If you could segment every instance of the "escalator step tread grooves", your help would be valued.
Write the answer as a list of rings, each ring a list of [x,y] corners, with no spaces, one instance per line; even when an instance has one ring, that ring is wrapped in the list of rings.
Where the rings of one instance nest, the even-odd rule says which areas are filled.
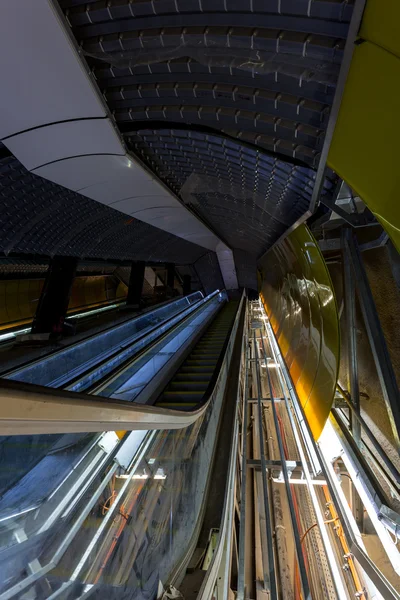
[[[155,406],[171,409],[187,411],[193,410],[202,400],[212,378],[226,340],[231,330],[238,306],[238,301],[229,301],[220,311],[187,358],[158,399]]]

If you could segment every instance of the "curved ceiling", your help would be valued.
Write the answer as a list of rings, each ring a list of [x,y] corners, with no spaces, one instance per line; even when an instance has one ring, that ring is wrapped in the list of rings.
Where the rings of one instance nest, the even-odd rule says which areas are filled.
[[[192,263],[205,253],[197,244],[217,252],[221,269],[235,277],[231,248],[248,265],[266,252],[279,238],[310,213],[326,146],[325,138],[353,10],[353,0],[57,0],[42,0],[39,4],[20,0],[23,11],[12,0],[7,3],[15,30],[22,31],[40,57],[25,55],[7,21],[3,20],[4,45],[12,44],[16,55],[5,67],[5,79],[9,82],[2,100],[2,139],[14,156],[0,156],[4,213],[2,251],[47,254],[64,253],[97,258],[138,258]],[[321,193],[329,197],[335,194],[337,175],[327,170]],[[39,9],[45,12],[52,26],[47,28]],[[20,12],[27,18],[21,24]]]
[[[79,46],[116,121],[128,144],[145,163],[229,245],[260,256],[307,211],[333,100],[352,12],[352,2],[319,0],[122,0],[96,1],[60,0],[60,4]],[[324,193],[333,193],[334,186],[327,180]]]
[[[255,256],[260,256],[289,228],[307,211],[311,200],[314,172],[311,168],[276,158],[256,148],[222,136],[190,130],[158,129],[141,129],[127,137],[128,144],[135,152],[182,201],[205,222],[209,224],[230,247],[243,250]],[[331,179],[326,178],[323,194],[332,194],[335,186]]]

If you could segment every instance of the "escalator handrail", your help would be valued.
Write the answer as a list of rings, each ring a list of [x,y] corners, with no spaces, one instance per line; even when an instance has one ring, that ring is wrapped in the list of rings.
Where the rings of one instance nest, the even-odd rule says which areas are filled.
[[[104,329],[90,334],[81,339],[69,344],[64,347],[53,350],[43,356],[30,360],[25,363],[2,372],[1,378],[10,378],[35,366],[48,360],[56,358],[61,358],[78,346],[82,346],[108,334],[112,330],[116,331],[127,327],[147,315],[154,315],[169,304],[177,301],[176,298],[172,300],[142,311],[134,316],[130,317],[115,325],[111,325]],[[138,331],[125,338],[117,344],[115,344],[106,352],[102,353],[99,363],[103,361],[109,360],[113,352],[118,352],[132,344],[137,343],[159,327],[160,323],[155,323],[146,332]],[[186,306],[173,315],[165,318],[162,323],[165,323],[180,315],[185,313],[191,307],[197,306],[213,294],[205,297],[200,291],[203,297],[193,303]],[[188,298],[196,293],[196,292],[180,299]],[[83,372],[76,377],[82,377],[85,372]],[[64,384],[65,386],[70,384],[70,382]],[[216,290],[214,294],[220,290]],[[91,365],[90,369],[94,369]],[[58,377],[57,380],[62,378]]]

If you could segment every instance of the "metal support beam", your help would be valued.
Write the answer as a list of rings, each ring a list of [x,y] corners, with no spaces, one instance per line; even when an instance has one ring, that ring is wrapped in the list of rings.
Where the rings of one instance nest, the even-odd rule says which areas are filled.
[[[351,234],[345,241],[354,270],[359,300],[367,332],[382,390],[397,450],[400,451],[400,393],[379,318],[370,287],[356,238]]]
[[[187,274],[186,273],[183,277],[183,295],[185,296],[190,294],[191,292],[191,275]]]
[[[378,224],[377,223],[376,220],[367,213],[349,213],[345,211],[342,207],[338,205],[334,199],[321,198],[321,203],[323,204],[347,223],[355,228],[360,227],[364,227]]]
[[[175,272],[175,265],[172,263],[168,263],[166,264],[167,274],[167,293],[172,293],[174,288]]]
[[[265,453],[263,419],[263,413],[261,399],[262,394],[261,392],[260,369],[257,347],[256,332],[254,329],[253,337],[254,349],[256,361],[256,373],[257,399],[258,431],[261,471],[265,516],[267,548],[267,557],[263,557],[263,560],[267,560],[268,564],[264,566],[264,572],[267,572],[266,566],[268,567],[269,581],[268,579],[270,598],[274,600],[278,598],[277,585],[275,571],[273,544],[273,535],[270,511],[270,504],[268,492],[267,477],[267,469]],[[281,469],[286,468],[286,463],[281,454]],[[285,467],[282,463],[285,462]]]
[[[145,261],[137,261],[132,263],[131,268],[128,291],[127,302],[128,305],[138,306],[139,308],[143,288],[145,272]]]
[[[363,431],[370,441],[375,450],[379,456],[381,463],[380,467],[383,468],[383,464],[388,472],[386,475],[390,474],[390,477],[393,478],[393,483],[395,487],[400,489],[400,473],[393,464],[367,424],[361,415],[361,412],[357,412],[347,396],[345,391],[338,384],[338,388],[344,400],[345,406],[349,408],[352,413],[354,418],[358,420]]]
[[[320,199],[326,172],[327,161],[341,104],[343,94],[353,55],[354,48],[365,6],[366,0],[356,0],[354,4],[353,10],[348,32],[335,93],[323,144],[320,157],[310,204],[310,208],[311,214],[315,209]]]
[[[346,242],[352,234],[350,229],[344,228],[342,232],[343,256],[343,277],[344,303],[346,319],[348,364],[349,382],[351,401],[356,411],[360,412],[360,402],[358,378],[358,366],[356,329],[356,305],[355,282],[348,252],[348,246]],[[350,413],[350,422],[353,436],[357,444],[360,445],[361,439],[361,430],[359,421],[353,418],[352,413]]]
[[[75,275],[78,262],[78,258],[72,257],[56,256],[51,261],[37,308],[32,327],[32,334],[62,334],[66,315],[70,298],[72,286]]]

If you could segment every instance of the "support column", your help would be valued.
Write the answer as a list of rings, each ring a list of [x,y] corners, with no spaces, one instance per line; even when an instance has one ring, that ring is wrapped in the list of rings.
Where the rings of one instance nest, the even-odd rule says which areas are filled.
[[[349,227],[342,228],[341,238],[343,254],[343,282],[344,302],[346,326],[347,338],[347,346],[348,386],[352,404],[356,413],[360,415],[360,402],[359,387],[357,345],[356,332],[357,334],[356,317],[356,298],[355,279],[352,268],[348,247],[348,241],[353,234]],[[350,482],[351,501],[352,511],[360,531],[363,532],[363,513],[364,509],[359,495],[353,483],[354,482]],[[354,440],[359,448],[361,445],[361,429],[360,422],[350,409],[349,413],[350,425]]]
[[[183,276],[183,295],[185,296],[190,294],[191,292],[191,275],[189,274],[187,274]]]
[[[132,263],[128,289],[127,302],[128,305],[140,306],[140,304],[142,293],[144,281],[145,267],[145,261],[136,261]]]
[[[77,258],[71,257],[55,256],[51,262],[49,268],[33,322],[32,329],[32,334],[61,334],[63,330],[71,293],[72,286],[75,275],[78,262]]]
[[[172,263],[168,263],[166,264],[167,274],[167,294],[171,295],[173,291],[174,287],[175,273],[175,265]]]
[[[348,364],[348,375],[349,379],[348,384],[352,403],[357,413],[360,413],[360,398],[359,394],[357,344],[356,334],[357,330],[356,321],[356,299],[355,280],[351,264],[351,259],[348,252],[348,240],[352,236],[352,232],[350,228],[342,228],[342,235],[343,263],[343,274],[344,302],[346,323]],[[361,440],[361,429],[359,421],[350,413],[350,423],[353,436],[358,446],[360,446]]]

